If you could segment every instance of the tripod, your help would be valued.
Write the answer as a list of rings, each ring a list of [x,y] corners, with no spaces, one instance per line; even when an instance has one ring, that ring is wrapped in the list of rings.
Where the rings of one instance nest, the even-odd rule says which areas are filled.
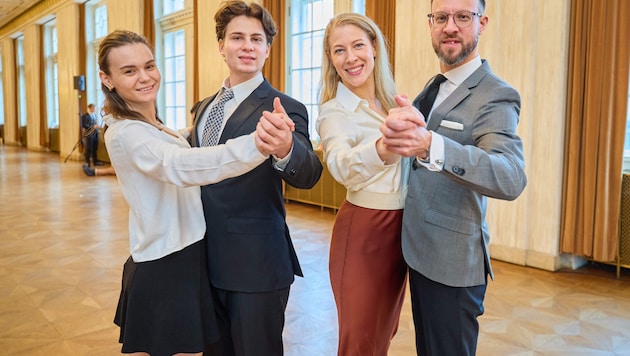
[[[82,120],[81,96],[81,92],[79,89],[78,92],[78,105],[79,125],[79,130],[80,130],[79,134],[79,138],[78,140],[71,151],[67,156],[64,161],[65,164],[67,161],[76,149],[81,145],[83,141],[84,135],[81,134]]]

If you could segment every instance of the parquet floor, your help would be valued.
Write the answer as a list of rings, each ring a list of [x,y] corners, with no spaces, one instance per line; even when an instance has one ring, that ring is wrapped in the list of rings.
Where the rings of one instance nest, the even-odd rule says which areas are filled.
[[[112,322],[119,291],[122,266],[127,256],[127,208],[113,176],[85,177],[79,161],[65,162],[56,154],[32,152],[19,148],[0,145],[0,355],[56,356],[79,355],[119,355],[118,330]],[[548,272],[495,261],[496,278],[489,286],[485,304],[486,313],[480,320],[481,330],[477,355],[630,355],[630,273],[626,270],[617,279],[614,269],[593,265],[574,271]],[[289,224],[305,275],[293,284],[289,302],[285,332],[286,356],[331,356],[336,354],[336,314],[327,274],[328,244],[334,212],[290,202],[287,206]],[[407,299],[401,319],[400,329],[391,346],[390,356],[415,356],[410,306]]]

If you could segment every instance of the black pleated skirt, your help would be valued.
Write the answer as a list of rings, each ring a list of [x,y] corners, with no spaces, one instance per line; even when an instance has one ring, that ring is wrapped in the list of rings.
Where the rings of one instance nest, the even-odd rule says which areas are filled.
[[[120,328],[120,336],[119,341],[122,345],[122,353],[146,352],[153,356],[172,355],[176,353],[195,353],[204,351],[204,346],[218,339],[218,329],[207,270],[206,258],[207,253],[204,239],[179,251],[154,261],[135,263],[130,256],[123,267],[122,288],[114,321]]]

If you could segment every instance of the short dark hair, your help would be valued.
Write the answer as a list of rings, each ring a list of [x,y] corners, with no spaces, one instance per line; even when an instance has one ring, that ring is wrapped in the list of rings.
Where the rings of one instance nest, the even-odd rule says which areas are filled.
[[[479,10],[482,15],[485,11],[486,4],[485,0],[478,0],[479,2]],[[433,2],[433,1],[434,0],[431,0],[431,6]]]
[[[270,13],[262,6],[253,2],[248,5],[246,2],[238,0],[231,0],[223,3],[221,7],[217,11],[214,17],[216,24],[215,28],[217,40],[222,40],[225,36],[225,30],[230,21],[236,17],[241,16],[251,17],[259,20],[263,26],[268,44],[271,45],[277,33],[276,25]]]

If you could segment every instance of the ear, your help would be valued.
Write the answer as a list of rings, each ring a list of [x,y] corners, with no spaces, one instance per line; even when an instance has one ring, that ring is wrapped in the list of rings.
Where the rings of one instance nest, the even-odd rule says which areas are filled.
[[[271,44],[267,43],[266,48],[265,54],[265,58],[268,58],[270,53]]]
[[[483,35],[482,34],[485,29],[487,25],[489,20],[487,16],[486,17],[485,15],[480,18],[480,22],[479,35]]]
[[[99,71],[99,77],[101,81],[110,91],[113,86],[111,83],[111,81],[108,75],[102,71]]]
[[[218,47],[220,55],[225,59],[224,48],[224,41],[225,40],[222,39],[218,40]]]

